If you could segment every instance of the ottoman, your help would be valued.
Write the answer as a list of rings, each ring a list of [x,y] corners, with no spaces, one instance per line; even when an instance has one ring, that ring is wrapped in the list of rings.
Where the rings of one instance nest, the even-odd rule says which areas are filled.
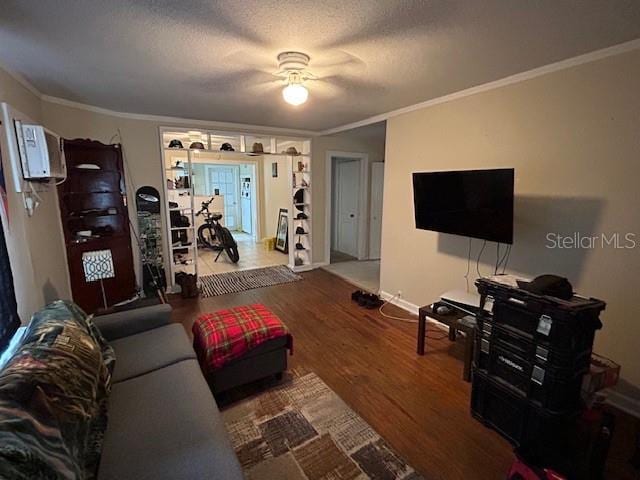
[[[194,338],[193,345],[202,370],[214,394],[273,375],[280,377],[287,367],[287,353],[292,351],[292,337],[283,322],[263,304],[254,304],[216,311],[199,316],[192,328]]]

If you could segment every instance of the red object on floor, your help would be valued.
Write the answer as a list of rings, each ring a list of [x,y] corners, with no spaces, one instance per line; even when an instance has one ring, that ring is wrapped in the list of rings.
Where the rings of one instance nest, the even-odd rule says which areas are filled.
[[[528,465],[520,458],[516,458],[510,469],[507,480],[567,480],[567,478],[549,469],[533,467]]]
[[[266,341],[286,336],[288,337],[288,348],[292,352],[292,337],[287,328],[278,317],[262,304],[256,304],[226,309],[201,315],[195,322],[192,328],[194,339],[194,347],[203,369],[210,372],[220,369],[229,362],[242,356]]]

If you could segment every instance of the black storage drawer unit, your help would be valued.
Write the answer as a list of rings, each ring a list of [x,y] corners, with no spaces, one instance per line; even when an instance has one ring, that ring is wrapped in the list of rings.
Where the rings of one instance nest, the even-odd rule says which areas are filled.
[[[488,354],[489,345],[493,342],[500,342],[530,361],[534,361],[542,365],[548,365],[553,367],[580,370],[588,368],[592,350],[592,341],[575,349],[564,349],[555,347],[544,341],[536,341],[532,335],[526,334],[508,325],[496,324],[490,314],[477,317],[478,326],[477,331],[479,336],[478,340],[480,348],[476,349],[476,360],[478,364],[488,361],[488,359],[482,359],[483,354]]]
[[[510,326],[526,335],[530,335],[537,342],[543,342],[552,347],[578,352],[591,347],[595,333],[602,325],[599,319],[600,312],[605,309],[605,303],[596,299],[589,299],[575,296],[570,300],[564,300],[553,297],[536,295],[521,289],[515,288],[487,279],[480,279],[475,283],[481,296],[482,307],[488,296],[493,298],[493,323]]]
[[[531,336],[534,340],[562,349],[572,351],[582,351],[592,345],[596,329],[601,327],[598,317],[599,312],[593,312],[587,315],[567,315],[548,308],[540,312],[527,311],[525,307],[507,302],[494,300],[493,313],[493,319],[495,323],[511,327]]]
[[[553,413],[530,402],[504,383],[476,369],[473,373],[473,382],[471,400],[471,412],[474,417],[499,433],[513,444],[519,446],[543,443],[551,449],[566,445],[569,433],[575,424],[578,413]]]
[[[581,369],[559,368],[527,358],[504,342],[481,337],[477,339],[480,343],[480,347],[477,351],[476,367],[492,377],[499,379],[513,388],[521,397],[536,402],[539,406],[554,412],[565,412],[574,410],[578,407],[580,398],[580,389],[583,375],[588,371],[588,362]]]

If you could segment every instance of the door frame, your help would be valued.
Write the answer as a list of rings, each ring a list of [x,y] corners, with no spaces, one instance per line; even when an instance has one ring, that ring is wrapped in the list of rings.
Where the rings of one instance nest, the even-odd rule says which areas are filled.
[[[373,203],[372,199],[373,197],[373,177],[374,167],[377,163],[382,167],[383,177],[382,176],[383,186],[383,197],[384,195],[384,179],[385,161],[376,161],[369,164],[370,172],[369,215],[368,248],[368,258],[372,260],[375,259],[377,260],[381,258],[381,250],[379,256],[373,257],[372,254],[371,240],[373,231],[371,225],[372,227],[372,214],[373,212],[372,207]],[[383,211],[381,209],[380,213],[381,217],[381,226],[380,237],[382,232],[382,215]],[[381,248],[381,237],[379,240]],[[383,200],[382,203],[383,206]]]
[[[325,190],[326,194],[325,199],[325,263],[330,265],[330,260],[331,242],[333,234],[332,208],[333,198],[333,170],[334,158],[345,158],[352,159],[360,162],[360,189],[358,203],[358,237],[357,256],[358,260],[367,260],[368,230],[367,225],[368,221],[369,201],[369,162],[368,153],[336,151],[331,150],[326,152],[325,163]]]
[[[254,182],[252,194],[255,200],[252,203],[252,207],[256,209],[252,212],[254,217],[253,219],[254,233],[252,236],[254,241],[258,243],[261,238],[262,233],[261,224],[261,204],[259,203],[262,196],[262,172],[257,160],[253,159],[259,157],[249,157],[246,159],[241,159],[243,161],[223,159],[218,158],[214,160],[205,159],[205,160],[200,159],[197,163],[199,164],[222,165],[239,166],[242,164],[248,164],[253,165],[254,173]],[[238,188],[240,187],[238,181]]]

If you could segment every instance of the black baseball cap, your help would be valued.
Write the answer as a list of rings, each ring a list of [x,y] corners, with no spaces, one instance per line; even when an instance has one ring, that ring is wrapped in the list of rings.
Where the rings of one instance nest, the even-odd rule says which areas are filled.
[[[551,274],[544,274],[536,277],[531,282],[517,281],[519,288],[534,294],[541,295],[550,296],[566,300],[570,300],[573,296],[573,288],[570,282],[566,278]]]

